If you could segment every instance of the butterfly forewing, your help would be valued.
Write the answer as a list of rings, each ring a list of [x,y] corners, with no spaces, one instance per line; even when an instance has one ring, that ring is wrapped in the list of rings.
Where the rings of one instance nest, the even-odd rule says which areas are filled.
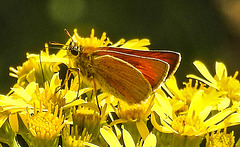
[[[180,63],[181,57],[180,53],[175,52],[166,50],[147,50],[149,51],[143,50],[136,50],[123,48],[113,47],[100,47],[99,50],[109,50],[124,53],[134,55],[145,57],[148,57],[158,59],[167,62],[170,66],[168,73],[168,76],[174,74]]]
[[[158,87],[165,79],[167,76],[169,69],[169,64],[163,61],[153,58],[139,56],[128,54],[118,52],[114,51],[104,50],[99,50],[94,53],[94,54],[101,55],[110,55],[131,64],[133,66],[137,68],[144,76],[151,85],[152,88],[154,89]]]
[[[98,82],[102,88],[105,91],[129,103],[138,103],[148,97],[152,91],[152,89],[150,83],[146,80],[141,72],[135,67],[128,63],[127,62],[115,57],[108,55],[102,55],[104,56],[95,57],[93,62],[94,64],[94,78],[98,80]]]

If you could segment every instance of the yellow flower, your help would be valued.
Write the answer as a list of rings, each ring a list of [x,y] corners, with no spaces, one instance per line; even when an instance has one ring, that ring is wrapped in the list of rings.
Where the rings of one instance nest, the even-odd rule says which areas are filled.
[[[20,112],[26,110],[27,107],[31,107],[31,105],[25,102],[24,99],[15,99],[11,96],[8,96],[0,95],[0,127],[5,123],[8,118],[9,118],[9,123],[11,127],[14,132],[18,132],[19,128],[17,113],[18,112]]]
[[[216,133],[212,132],[210,136],[210,133],[207,134],[206,139],[206,146],[209,147],[233,147],[235,142],[234,137],[235,139],[234,134],[233,130],[232,132],[228,134],[226,131],[227,130],[225,127],[223,132],[220,132],[220,128],[219,131],[218,129]]]
[[[148,120],[148,116],[149,116],[151,112],[151,108],[153,107],[154,95],[145,102],[140,103],[142,104],[134,104],[130,105],[123,101],[120,101],[116,109],[113,105],[113,108],[119,119],[114,120],[110,125],[112,126],[116,124],[123,123],[124,123],[126,128],[134,135],[134,140],[138,140],[140,136],[141,137],[145,140],[149,133],[149,131],[146,125],[146,121]]]
[[[137,39],[133,39],[126,42],[125,43],[125,39],[120,39],[117,43],[110,45],[110,47],[114,47],[127,48],[131,49],[144,50],[149,50],[147,46],[146,48],[146,46],[150,45],[150,41],[147,39],[140,39],[142,40]]]
[[[171,96],[170,102],[174,110],[172,111],[174,112],[178,111],[180,113],[188,111],[190,103],[191,103],[193,97],[197,92],[197,91],[201,89],[204,90],[203,84],[201,84],[197,82],[196,81],[194,85],[193,83],[194,82],[190,79],[188,83],[184,83],[185,87],[183,89],[179,89],[177,83],[176,79],[174,76],[170,76],[166,82],[164,84],[166,85],[163,85],[164,90]],[[160,89],[156,92],[165,97],[166,96],[164,92]]]
[[[108,37],[107,37],[105,32],[103,32],[101,38],[99,39],[96,37],[95,36],[94,29],[91,30],[91,33],[89,38],[86,38],[80,37],[78,33],[77,34],[77,29],[74,29],[74,33],[71,38],[67,41],[66,45],[64,48],[68,46],[70,43],[70,42],[74,41],[75,44],[76,42],[75,46],[88,47],[101,47],[108,46],[115,47],[128,48],[133,49],[148,50],[148,48],[144,46],[150,45],[150,43],[148,39],[140,39],[142,40],[137,39],[133,39],[126,42],[125,43],[125,39],[120,39],[117,43],[113,44],[112,43]]]
[[[99,138],[99,130],[101,127],[104,122],[105,124],[105,118],[106,120],[105,113],[106,106],[101,109],[101,113],[100,113],[96,104],[89,102],[85,103],[83,103],[79,105],[77,109],[76,110],[74,106],[73,108],[73,112],[72,116],[73,122],[73,126],[77,126],[77,129],[79,133],[85,132],[91,135],[91,142],[96,143],[98,143]]]
[[[107,105],[106,112],[104,113],[108,113],[107,114],[111,112],[114,112],[114,110],[112,106],[117,106],[118,104],[118,99],[113,96],[113,95],[106,93],[102,93],[97,96],[97,97],[100,102],[100,106],[103,107],[105,105]]]
[[[130,133],[122,126],[122,130],[124,146],[129,147],[155,147],[157,142],[156,137],[155,135],[151,133],[144,139],[144,144],[142,138],[135,146],[135,143]],[[109,145],[111,147],[122,147],[122,146],[116,135],[113,133],[112,129],[106,126],[105,126],[101,128],[100,131],[101,134],[105,140]]]
[[[70,127],[70,125],[66,125],[64,129],[63,130],[62,141],[63,139],[63,146],[70,147],[78,147],[87,146],[94,147],[98,147],[98,146],[91,143],[89,143],[93,140],[91,139],[92,135],[87,132],[85,128],[80,134],[77,128],[79,127],[77,125],[73,127],[74,126]]]
[[[240,83],[236,78],[238,74],[238,71],[236,71],[233,77],[228,75],[226,66],[222,63],[220,62],[216,62],[215,69],[216,67],[216,75],[214,76],[211,75],[204,64],[203,63],[199,61],[195,61],[194,64],[202,75],[208,80],[206,80],[201,78],[194,75],[190,75],[186,76],[189,78],[193,78],[203,82],[212,87],[218,90],[218,91],[222,91],[226,92],[226,96],[232,100],[235,101],[239,101],[240,99]]]
[[[31,54],[27,53],[27,56],[28,60],[24,62],[22,66],[17,66],[17,68],[16,69],[12,67],[9,68],[11,72],[9,75],[18,79],[18,84],[23,87],[25,88],[29,83],[33,82],[37,82],[41,87],[46,81],[50,81],[53,75],[61,69],[58,66],[59,64],[68,62],[68,59],[60,57],[63,55],[59,54],[57,56],[53,54],[51,55],[49,55],[49,53],[47,45],[46,46],[46,50],[44,53],[42,50],[40,54]]]
[[[52,111],[54,111],[55,107],[55,106],[62,107],[65,109],[78,105],[84,102],[84,100],[80,99],[76,100],[77,96],[78,93],[78,97],[79,96],[91,90],[90,88],[85,88],[78,91],[71,91],[77,89],[78,85],[76,83],[76,79],[73,80],[69,90],[67,85],[64,89],[61,89],[61,81],[58,76],[60,75],[57,72],[52,78],[50,82],[51,83],[46,82],[44,88],[39,88],[38,84],[34,82],[29,83],[26,87],[27,88],[24,88],[18,85],[15,85],[12,89],[12,94],[11,92],[9,96],[0,95],[0,126],[6,121],[9,116],[10,122],[12,128],[16,133],[18,130],[18,120],[16,116],[16,113],[20,112],[24,112],[28,107],[30,112],[32,110],[29,108],[33,108],[33,107],[35,103],[35,107],[39,108],[41,103],[43,104],[44,108],[47,108],[50,103],[52,107]]]
[[[222,97],[225,93],[226,92],[220,92],[215,89],[211,88],[207,88],[204,86],[206,85],[201,83],[196,80],[195,83],[195,85],[191,78],[188,83],[182,83],[186,86],[184,88],[180,89],[178,88],[177,83],[177,82],[174,76],[170,76],[163,86],[164,90],[172,97],[169,100],[171,104],[173,109],[172,111],[176,113],[177,115],[178,113],[182,114],[186,113],[188,111],[193,98],[198,91],[201,90],[203,91],[203,95],[207,101],[209,101],[211,103],[215,103],[214,108],[214,109],[221,110],[229,106],[230,102],[228,98]],[[160,89],[156,92],[159,94],[163,97],[166,97],[166,94]],[[218,100],[216,101],[215,102],[215,97]],[[209,96],[209,100],[208,98]]]
[[[24,101],[28,98],[24,99],[16,99],[11,96],[0,95],[0,112],[4,112],[4,114],[8,113],[9,114],[13,114],[15,113],[26,109],[26,107],[31,107],[31,105],[30,105]]]
[[[89,88],[79,90],[79,92],[75,91],[71,91],[77,88],[78,87],[76,83],[71,84],[70,91],[66,85],[64,89],[61,89],[61,81],[59,78],[59,74],[57,73],[55,74],[54,74],[50,82],[51,83],[46,82],[44,88],[40,88],[37,83],[33,82],[27,85],[25,89],[19,86],[13,87],[12,89],[14,93],[10,95],[15,99],[22,99],[26,102],[25,103],[30,105],[33,106],[34,102],[38,107],[40,103],[40,100],[45,107],[46,108],[50,102],[53,108],[57,105],[60,107],[71,107],[70,103],[71,103],[75,102],[74,105],[77,105],[83,102],[83,100],[77,100],[78,104],[73,100],[76,100],[78,93],[78,96],[92,90]],[[77,76],[72,82],[76,82]]]
[[[156,93],[156,97],[159,102],[154,105],[153,109],[154,113],[152,113],[151,117],[151,121],[154,127],[158,130],[162,132],[169,133],[175,133],[184,136],[202,136],[208,132],[223,128],[229,126],[230,124],[225,123],[220,125],[218,123],[222,121],[226,120],[236,111],[239,106],[237,103],[231,107],[223,110],[213,115],[210,115],[214,106],[221,100],[218,95],[214,95],[206,96],[203,90],[199,90],[193,97],[187,113],[177,114],[172,111],[173,109],[168,98],[163,96]],[[160,124],[158,123],[156,117],[160,115]],[[235,119],[235,124],[237,122]]]
[[[49,104],[47,112],[43,112],[43,110],[41,106],[38,112],[36,107],[34,107],[34,114],[32,117],[28,112],[28,119],[27,117],[28,124],[28,128],[31,133],[32,136],[30,140],[31,140],[31,145],[34,146],[43,146],[43,144],[46,146],[56,146],[56,145],[58,142],[58,137],[60,132],[64,126],[63,120],[64,116],[62,114],[62,107],[59,112],[58,114],[58,106],[55,107],[55,111],[53,115],[51,112],[51,104]]]

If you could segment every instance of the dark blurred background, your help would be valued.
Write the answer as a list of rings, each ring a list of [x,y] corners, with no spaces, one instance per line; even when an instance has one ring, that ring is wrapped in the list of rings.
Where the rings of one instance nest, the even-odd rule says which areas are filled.
[[[79,0],[43,0],[39,1],[35,0],[30,1],[26,0],[14,0],[8,1],[0,0],[0,27],[1,31],[0,39],[1,43],[0,56],[0,94],[6,94],[16,81],[16,79],[8,76],[10,66],[15,67],[21,65],[26,59],[26,52],[37,53],[44,49],[44,43],[51,41],[56,41],[61,43],[65,43],[69,37],[64,33],[64,27],[72,33],[73,29],[77,28],[80,35],[84,37],[88,37],[92,28],[95,28],[96,36],[100,37],[104,30],[112,42],[117,42],[121,37],[127,40],[135,38],[148,38],[151,42],[150,49],[167,49],[180,52],[182,55],[182,62],[176,74],[179,84],[186,80],[186,75],[192,73],[200,75],[192,64],[193,60],[200,60],[205,63],[210,70],[212,74],[215,74],[215,61],[221,61],[225,63],[231,76],[235,71],[240,69],[239,61],[240,57],[240,2],[237,0],[177,0],[173,1],[165,0],[160,0],[153,2],[144,0],[132,1],[123,1],[119,2],[115,1]]]

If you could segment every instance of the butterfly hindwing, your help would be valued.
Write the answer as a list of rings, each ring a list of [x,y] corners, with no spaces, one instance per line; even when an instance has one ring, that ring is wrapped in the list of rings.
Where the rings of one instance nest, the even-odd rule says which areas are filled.
[[[139,70],[130,64],[118,58],[108,55],[104,55],[102,56],[96,57],[93,62],[94,62],[94,75],[103,90],[119,98],[120,98],[129,103],[138,103],[143,100],[147,98],[152,91],[151,84],[147,81]],[[101,83],[103,84],[105,85],[101,85]]]

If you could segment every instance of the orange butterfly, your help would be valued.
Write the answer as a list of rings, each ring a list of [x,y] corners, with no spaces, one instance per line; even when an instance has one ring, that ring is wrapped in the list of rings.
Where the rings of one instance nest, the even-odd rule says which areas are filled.
[[[160,86],[160,85],[168,76],[173,74],[178,67],[180,63],[181,57],[180,53],[164,50],[156,50],[152,51],[136,50],[114,47],[85,47],[80,45],[72,39],[72,40],[67,47],[68,54],[71,60],[73,69],[79,69],[80,76],[84,82],[97,87],[103,91],[111,94],[118,98],[123,100],[130,104],[138,103],[148,98],[151,93]],[[67,33],[71,38],[71,36],[67,31]]]

